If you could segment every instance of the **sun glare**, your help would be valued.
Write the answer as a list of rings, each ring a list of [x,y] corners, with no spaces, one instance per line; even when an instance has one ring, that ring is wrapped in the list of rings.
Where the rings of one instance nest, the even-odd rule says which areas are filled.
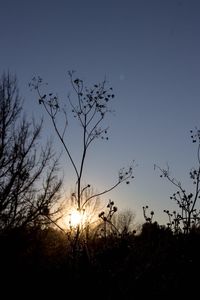
[[[79,225],[81,229],[85,228],[89,223],[91,227],[95,225],[98,219],[96,214],[94,214],[89,211],[84,210],[80,211],[73,207],[73,208],[66,210],[65,214],[63,216],[60,220],[59,225],[64,228],[67,229],[76,229]]]
[[[82,222],[82,216],[80,212],[76,210],[72,211],[69,215],[69,222],[70,226],[75,227],[81,224]]]

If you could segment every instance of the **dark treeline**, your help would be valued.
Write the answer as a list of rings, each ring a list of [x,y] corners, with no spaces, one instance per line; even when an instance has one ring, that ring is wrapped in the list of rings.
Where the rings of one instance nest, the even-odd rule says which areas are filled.
[[[161,227],[156,223],[145,223],[140,234],[131,233],[119,236],[113,235],[87,240],[87,244],[83,240],[81,249],[74,255],[71,250],[71,243],[66,234],[51,228],[41,230],[40,228],[12,229],[9,233],[0,236],[0,257],[2,281],[11,286],[17,285],[19,294],[23,294],[24,288],[28,287],[30,291],[39,295],[55,293],[61,294],[66,292],[69,298],[70,292],[74,297],[83,296],[84,298],[123,299],[133,298],[137,295],[144,296],[154,296],[162,299],[178,293],[179,296],[196,294],[198,286],[198,272],[200,265],[199,255],[200,251],[200,240],[199,231],[191,232],[187,235],[183,234],[174,235],[170,229]]]

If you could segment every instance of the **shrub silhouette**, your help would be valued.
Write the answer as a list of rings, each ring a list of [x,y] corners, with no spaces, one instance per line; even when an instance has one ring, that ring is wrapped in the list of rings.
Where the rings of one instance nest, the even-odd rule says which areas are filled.
[[[187,234],[195,228],[199,228],[200,224],[200,211],[199,207],[200,191],[200,130],[196,129],[190,131],[191,137],[193,143],[197,144],[197,166],[191,169],[189,176],[192,182],[193,187],[191,191],[187,192],[182,186],[181,182],[171,176],[169,168],[165,169],[160,168],[159,166],[155,165],[155,168],[158,168],[161,173],[160,178],[164,177],[179,190],[173,194],[170,199],[175,201],[178,207],[178,211],[169,212],[171,211],[167,210],[163,211],[168,215],[169,221],[167,225],[177,234],[178,233],[183,232]]]

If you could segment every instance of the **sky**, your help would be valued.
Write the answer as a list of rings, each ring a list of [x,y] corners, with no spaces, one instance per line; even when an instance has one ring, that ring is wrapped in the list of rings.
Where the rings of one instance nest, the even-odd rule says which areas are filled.
[[[104,122],[109,126],[109,141],[96,141],[88,153],[85,175],[85,180],[100,191],[112,185],[117,178],[119,169],[135,160],[134,181],[129,185],[123,184],[106,196],[104,200],[112,199],[120,210],[131,209],[136,215],[137,220],[143,222],[142,207],[148,205],[155,213],[155,220],[163,224],[167,219],[162,210],[177,208],[169,196],[177,190],[171,184],[159,176],[158,170],[154,170],[154,163],[164,168],[169,164],[172,175],[190,190],[189,170],[196,165],[196,146],[191,142],[190,130],[200,126],[200,9],[200,2],[196,0],[79,0],[75,1],[67,0],[0,0],[0,73],[8,70],[17,76],[21,95],[24,100],[24,109],[28,116],[45,117],[44,128],[44,136],[53,136],[55,149],[60,153],[61,147],[46,116],[39,105],[35,94],[29,90],[28,84],[33,76],[40,75],[49,84],[49,88],[59,96],[60,101],[65,101],[71,88],[67,74],[69,70],[75,70],[80,78],[89,86],[106,78],[116,94],[111,106],[114,111]],[[65,175],[66,195],[73,186],[74,178],[73,171],[66,157],[62,157],[62,171]],[[78,159],[79,151],[77,126],[69,123],[69,142],[73,155]]]

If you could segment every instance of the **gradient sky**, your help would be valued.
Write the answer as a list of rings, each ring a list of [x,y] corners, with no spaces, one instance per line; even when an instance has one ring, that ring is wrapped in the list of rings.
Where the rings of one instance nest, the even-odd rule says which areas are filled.
[[[42,114],[34,95],[28,88],[28,83],[33,76],[40,75],[49,83],[49,87],[63,99],[67,97],[70,87],[67,76],[68,70],[76,70],[78,76],[84,79],[89,85],[103,80],[105,76],[114,90],[116,96],[111,106],[116,111],[104,122],[110,126],[110,139],[106,142],[97,141],[88,157],[88,168],[86,172],[86,180],[99,190],[114,183],[118,170],[123,166],[128,166],[130,161],[135,160],[137,166],[135,170],[135,179],[131,185],[122,185],[104,198],[113,200],[120,210],[129,208],[135,212],[138,220],[142,220],[142,206],[147,205],[155,212],[155,218],[160,222],[166,222],[162,210],[173,208],[173,202],[169,198],[176,189],[159,176],[159,172],[154,170],[154,162],[164,168],[168,162],[174,176],[187,186],[190,182],[188,172],[196,163],[196,149],[190,138],[190,129],[200,125],[200,1],[196,0],[82,0],[33,0],[0,0],[0,72],[7,70],[17,75],[21,94],[25,100],[24,107],[28,114],[38,116]],[[73,181],[73,176],[67,160],[63,159],[66,184],[66,188],[70,189]],[[70,124],[72,152],[77,155],[77,134]],[[45,135],[53,134],[47,121],[44,125]],[[55,135],[53,143],[59,147]]]

